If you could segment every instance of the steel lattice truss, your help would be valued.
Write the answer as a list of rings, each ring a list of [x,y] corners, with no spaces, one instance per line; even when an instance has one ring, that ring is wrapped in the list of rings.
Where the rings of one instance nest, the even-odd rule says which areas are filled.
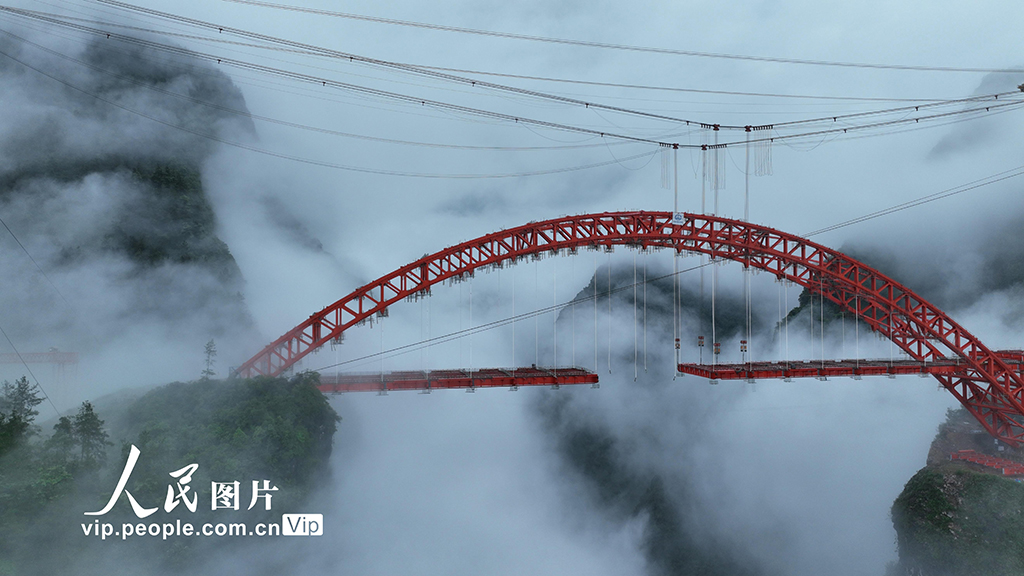
[[[662,248],[709,255],[714,260],[733,260],[749,268],[764,270],[825,297],[887,337],[914,360],[925,362],[948,358],[960,359],[960,369],[954,374],[934,375],[993,435],[1015,445],[1024,441],[1024,384],[1019,371],[1010,367],[1007,354],[991,351],[982,342],[933,305],[885,275],[841,253],[806,239],[755,224],[707,215],[682,214],[675,225],[670,212],[614,212],[557,218],[493,233],[428,255],[360,288],[308,318],[238,368],[236,372],[242,376],[279,375],[310,352],[338,337],[346,330],[377,315],[386,315],[388,307],[406,298],[428,295],[432,286],[440,282],[463,279],[479,268],[513,263],[528,256],[590,247],[597,248],[619,245]]]

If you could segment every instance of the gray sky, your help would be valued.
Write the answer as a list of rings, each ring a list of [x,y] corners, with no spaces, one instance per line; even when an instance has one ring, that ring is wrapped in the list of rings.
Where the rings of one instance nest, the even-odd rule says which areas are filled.
[[[622,522],[581,497],[532,412],[536,391],[345,397],[334,404],[343,415],[335,460],[337,481],[323,498],[328,530],[307,565],[323,573],[442,573],[633,574],[647,569],[640,547],[644,518]],[[953,401],[929,380],[797,384],[759,383],[757,393],[685,379],[664,395],[628,392],[632,377],[619,371],[581,403],[623,440],[655,437],[642,457],[665,478],[689,478],[718,515],[709,524],[747,536],[748,550],[768,567],[789,574],[879,574],[894,554],[887,507],[924,458],[935,427]],[[621,210],[671,210],[672,192],[661,187],[659,156],[562,174],[490,179],[408,178],[325,168],[217,145],[203,170],[204,184],[217,212],[218,232],[234,254],[246,283],[244,294],[260,337],[269,341],[354,288],[430,252],[495,230],[566,214]],[[304,6],[429,23],[630,45],[785,58],[929,66],[1004,68],[1019,65],[1021,11],[1015,2],[756,2],[714,3],[622,2],[309,2]],[[940,100],[1014,89],[1024,75],[841,68],[653,54],[481,37],[294,13],[217,1],[139,0],[146,7],[370,57],[414,64],[545,77],[709,90],[867,98]],[[440,111],[221,66],[241,91],[249,112],[279,120],[374,137],[480,147],[596,146],[525,151],[463,150],[383,144],[254,121],[256,137],[228,132],[223,137],[280,154],[380,171],[491,175],[550,170],[605,162],[654,148]],[[800,234],[1022,165],[1017,140],[1021,111],[952,124],[931,123],[773,145],[773,176],[750,178],[751,221]],[[1020,346],[1024,339],[1014,290],[981,290],[986,254],[1005,239],[992,231],[1020,229],[1019,182],[1012,180],[815,237],[829,246],[881,251],[906,275],[950,295],[956,319],[995,348]],[[460,105],[606,131],[700,144],[701,134],[684,126],[488,91],[335,60],[177,38],[173,41],[201,52]],[[906,102],[774,98],[628,89],[484,77],[488,80],[606,104],[720,124],[764,124],[889,108]],[[568,300],[588,283],[595,264],[589,252],[572,261],[531,263],[474,281],[474,324],[511,315],[512,281],[519,312]],[[355,332],[338,352],[324,351],[303,364],[309,369],[469,325],[467,285],[438,289],[429,303],[397,305],[384,326]],[[509,365],[514,360],[510,328],[386,362],[386,367]],[[17,0],[17,6],[187,33],[189,29],[83,0],[60,2]],[[675,402],[714,406],[723,413],[699,436],[678,431],[679,420],[657,409]],[[721,214],[742,216],[744,154],[741,146],[728,151]],[[536,342],[551,343],[551,315],[517,325],[514,362],[531,363]],[[700,206],[699,154],[679,151],[681,209],[695,212]],[[558,363],[569,364],[579,341],[577,364],[592,365],[593,327],[581,318],[578,337],[560,329]],[[755,279],[758,313],[771,320],[779,294],[769,278]],[[193,377],[197,361],[163,363],[153,382]],[[631,358],[615,367],[631,370],[632,326],[612,346]],[[775,527],[792,537],[775,550],[757,539]],[[33,36],[70,53],[80,36]],[[651,327],[652,350],[666,348],[667,333]],[[240,345],[223,364],[238,364],[248,355]],[[653,268],[671,266],[667,254],[649,256]],[[629,268],[632,255],[621,251],[610,262]],[[888,347],[872,341],[864,351],[884,356]],[[755,353],[774,359],[775,350],[757,343]],[[847,351],[832,334],[829,353]],[[740,275],[722,272],[735,289]],[[809,357],[809,344],[793,355]]]

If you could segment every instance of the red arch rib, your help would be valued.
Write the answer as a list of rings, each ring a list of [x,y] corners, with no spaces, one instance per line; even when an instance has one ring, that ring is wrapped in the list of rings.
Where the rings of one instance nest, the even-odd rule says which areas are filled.
[[[891,340],[914,359],[924,362],[945,357],[958,358],[961,366],[954,375],[935,375],[938,380],[972,413],[991,434],[1014,445],[1024,440],[1024,380],[1006,361],[936,307],[892,279],[846,255],[800,237],[750,223],[706,215],[684,214],[680,224],[673,224],[671,212],[614,212],[558,218],[500,231],[430,254],[358,289],[310,317],[259,352],[235,371],[242,376],[279,375],[312,351],[376,314],[386,314],[388,307],[404,298],[426,294],[434,284],[469,274],[481,267],[516,261],[533,254],[585,247],[624,245],[666,248],[709,255],[714,259],[733,260],[751,268],[765,270],[823,296],[854,315]]]

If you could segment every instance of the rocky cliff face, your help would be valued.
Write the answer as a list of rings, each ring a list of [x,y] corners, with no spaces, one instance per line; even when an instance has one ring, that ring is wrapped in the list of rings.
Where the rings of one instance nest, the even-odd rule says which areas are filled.
[[[996,576],[1024,574],[1024,484],[1013,478],[1002,476],[1000,471],[975,464],[950,460],[949,455],[955,451],[969,449],[1024,463],[1024,451],[999,446],[964,409],[949,412],[946,422],[941,426],[929,453],[928,464],[910,479],[892,507],[892,521],[897,534],[899,561],[890,567],[889,576],[957,576],[980,575]]]

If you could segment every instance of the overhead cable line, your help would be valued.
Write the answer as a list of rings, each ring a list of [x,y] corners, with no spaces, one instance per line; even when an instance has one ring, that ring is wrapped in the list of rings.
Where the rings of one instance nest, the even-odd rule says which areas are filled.
[[[57,294],[66,305],[70,306],[70,304],[54,283],[41,267],[35,259],[2,218],[0,218],[0,222],[35,267],[36,269],[50,285]]]
[[[699,125],[706,124],[699,121],[581,100],[558,95],[459,76],[445,72],[423,68],[412,65],[363,56],[299,42],[164,12],[113,0],[94,0],[101,3],[174,21],[221,33],[225,33],[309,51],[314,54],[357,63],[387,68],[455,83],[501,91],[588,108],[592,108],[653,119],[691,125]],[[743,126],[722,125],[720,128],[743,130]]]
[[[966,104],[990,100],[997,100],[1002,97],[1019,94],[1024,90],[1019,89],[1010,91],[968,97],[964,98],[925,103],[881,110],[869,111],[826,116],[808,119],[778,122],[771,124],[775,128],[813,123],[828,122],[836,123],[842,120],[847,120],[885,114],[895,114],[903,112],[919,111],[920,109],[957,104]]]
[[[89,32],[112,39],[124,41],[238,68],[260,72],[327,87],[338,88],[366,95],[399,101],[403,103],[462,113],[515,123],[525,123],[537,126],[603,137],[608,137],[665,146],[667,143],[652,139],[574,126],[486,110],[374,88],[262,65],[241,60],[217,56],[184,48],[105,31],[90,27],[61,21],[50,17],[0,5],[0,11],[16,14]]]
[[[908,111],[912,108],[917,112],[920,108],[965,103],[1010,95],[1014,91],[933,102],[897,108],[855,113],[760,125],[740,125],[714,123],[657,114],[593,102],[500,84],[485,82],[414,65],[372,58],[243,30],[136,6],[116,0],[94,0],[101,3],[135,11],[211,30],[217,29],[219,33],[227,32],[276,44],[280,44],[307,51],[311,53],[359,63],[385,67],[453,82],[497,90],[589,108],[645,117],[652,119],[699,126],[708,129],[720,130],[724,129],[749,131],[777,127],[857,118]]]
[[[221,57],[207,53],[68,23],[38,14],[27,14],[32,18],[123,41],[183,55],[204,59],[225,66],[230,66],[326,87],[332,87],[403,102],[444,111],[455,112],[518,124],[531,125],[597,136],[641,142],[661,147],[704,150],[721,149],[745,144],[746,140],[727,141],[713,145],[693,145],[582,127],[456,105],[448,102],[395,92],[254,64],[244,60]],[[856,125],[791,134],[770,135],[772,125],[755,127],[767,135],[749,139],[751,143],[812,137],[907,124],[936,119],[1020,107],[1024,101],[1004,98],[999,103],[970,109]],[[394,175],[410,175],[424,177],[504,177],[550,173],[545,171],[488,176],[468,174],[435,175],[360,168],[316,161],[263,151],[238,142],[230,142],[213,137],[219,141],[265,154],[324,166]],[[102,98],[30,66],[33,70],[96,98]],[[0,10],[26,16],[23,10],[0,6]],[[111,102],[114,106],[142,116],[146,115]],[[19,64],[29,66],[20,59]],[[177,126],[160,121],[173,127]],[[206,137],[210,134],[198,134]]]
[[[412,172],[367,168],[311,159],[270,151],[238,142],[227,140],[211,134],[205,133],[163,120],[125,106],[111,100],[90,92],[47,73],[0,50],[0,54],[71,89],[120,109],[160,124],[220,143],[265,155],[317,166],[372,174],[422,178],[455,179],[495,179],[553,174],[575,171],[605,166],[657,154],[659,150],[649,151],[622,158],[584,165],[526,172],[493,174],[445,174]]]
[[[876,97],[838,96],[734,91],[662,86],[628,83],[608,82],[526,75],[443,67],[421,64],[408,64],[421,68],[464,74],[470,74],[501,77],[507,78],[579,85],[657,91],[676,92],[702,94],[794,99],[808,99],[838,101],[897,102],[935,102],[949,100],[945,98],[898,98]]]
[[[741,144],[746,144],[746,140],[713,144],[682,144],[530,118],[486,110],[348,83],[199,52],[176,46],[159,43],[62,21],[50,17],[13,8],[0,6],[1,11],[72,28],[115,39],[177,54],[317,85],[351,91],[357,93],[445,111],[461,113],[518,124],[531,125],[553,129],[675,148],[710,150]],[[307,159],[268,151],[240,143],[228,141],[156,119],[108,100],[72,85],[10,56],[5,55],[38,72],[83,93],[152,120],[230,145],[269,155],[327,167],[378,174],[432,178],[499,178],[545,174],[584,169],[610,164],[615,161],[562,169],[498,175],[417,173],[363,168]],[[917,117],[908,117],[862,125],[847,126],[802,133],[771,136],[772,125],[753,127],[767,136],[748,140],[752,144],[822,136],[919,122],[925,120],[985,112],[1019,106],[1024,102],[1004,99],[1001,103]],[[642,157],[647,154],[641,154],[624,160]],[[702,123],[701,127],[714,128]]]
[[[904,210],[976,189],[1009,179],[1024,175],[1024,165],[1022,165],[996,174],[931,194],[842,222],[835,224],[807,233],[804,237],[814,236]]]
[[[980,115],[994,111],[1005,111],[1018,108],[1024,105],[1024,100],[1011,100],[1000,104],[982,105],[972,108],[915,117],[910,117],[867,124],[825,129],[794,134],[770,136],[764,136],[756,139],[752,138],[748,141],[752,144],[766,142],[785,141],[803,138],[809,138],[821,136],[845,134],[850,132],[908,124],[916,124],[924,121],[976,113]],[[723,148],[745,144],[745,141],[735,141],[714,145],[704,145],[703,149]],[[696,144],[689,147],[701,147]]]
[[[1021,68],[960,67],[872,63],[790,58],[695,51],[580,40],[502,32],[369,16],[248,0],[224,0],[228,2],[370,22],[484,36],[577,46],[685,56],[788,64],[853,68],[932,72],[991,73],[1015,73],[1024,72]],[[113,5],[122,4],[111,0],[95,0],[103,3]]]
[[[199,104],[210,108],[246,118],[329,135],[392,144],[436,148],[446,148],[463,150],[510,151],[544,151],[564,149],[577,149],[602,147],[611,144],[624,144],[628,142],[529,146],[496,146],[462,145],[394,139],[338,131],[317,126],[312,126],[264,116],[218,104],[155,86],[132,77],[114,72],[51,49],[0,28],[0,33],[4,33],[20,41],[58,57],[110,76],[136,85],[148,90]]]
[[[869,133],[846,137],[843,141],[850,141],[867,138],[873,138],[881,136],[904,134],[917,131],[953,125],[971,121],[979,116],[974,116],[962,117],[952,116],[951,119],[921,125],[916,123],[907,127],[898,129],[890,130],[880,134],[871,134]],[[1015,108],[1002,108],[995,111],[987,111],[983,114],[988,118],[1015,111]],[[976,111],[979,109],[973,109],[970,111]],[[834,138],[828,142],[834,141]]]
[[[395,62],[403,66],[446,72],[579,85],[644,90],[716,95],[742,96],[787,99],[868,102],[940,102],[950,98],[909,98],[817,95],[720,90],[595,81],[516,74],[438,66],[422,64]],[[185,39],[194,40],[303,55],[324,57],[322,53],[311,50],[238,41],[221,38],[161,30],[111,22],[104,22],[105,25],[131,30]],[[58,17],[70,21],[96,23],[96,18],[79,18],[63,15]],[[58,18],[56,14],[39,13]]]
[[[67,22],[46,14],[0,6],[0,10],[35,19],[172,52],[196,56],[217,63],[281,76],[323,86],[329,86],[425,106],[429,104],[434,108],[483,116],[495,119],[583,133],[594,136],[607,137],[672,147],[702,149],[726,148],[731,145],[746,144],[745,140],[709,145],[681,144],[534,119],[490,111],[338,81],[213,55],[140,39]],[[846,133],[850,131],[889,126],[980,111],[978,108],[931,115],[795,134],[768,136],[749,140],[754,143]],[[334,52],[326,49],[230,28],[221,28],[217,25],[110,0],[95,0],[102,3],[128,7],[177,21],[196,22],[198,26],[210,27],[302,46],[308,48]],[[829,121],[836,123],[841,118],[883,114],[893,112],[906,112],[913,106],[890,109],[792,122],[788,124]],[[917,108],[954,103],[975,103],[1016,93],[1006,92],[916,106]],[[769,132],[775,128],[775,124],[735,127],[748,131]],[[706,129],[720,129],[724,126],[695,121],[679,120]],[[991,108],[1004,108],[1005,104],[984,106],[986,113]],[[1020,104],[1020,101],[1011,101],[1010,105]],[[344,57],[356,57],[336,52]],[[366,63],[375,59],[364,59]]]
[[[477,80],[425,67],[367,57],[244,30],[137,6],[115,0],[94,0],[101,3],[211,30],[216,29],[220,35],[225,32],[266,42],[288,46],[315,54],[357,63],[383,67],[476,87],[481,87],[588,108],[644,117],[655,120],[668,121],[715,130],[738,130],[749,131],[753,128],[760,129],[766,126],[760,126],[714,123],[659,114],[603,104],[527,89]],[[831,115],[827,117],[773,124],[774,126],[793,125],[840,119],[861,117],[903,111],[910,107],[883,110],[843,115]],[[990,97],[986,95],[962,99],[935,102],[917,105],[930,107],[963,102]],[[1013,94],[1009,92],[995,96]]]

